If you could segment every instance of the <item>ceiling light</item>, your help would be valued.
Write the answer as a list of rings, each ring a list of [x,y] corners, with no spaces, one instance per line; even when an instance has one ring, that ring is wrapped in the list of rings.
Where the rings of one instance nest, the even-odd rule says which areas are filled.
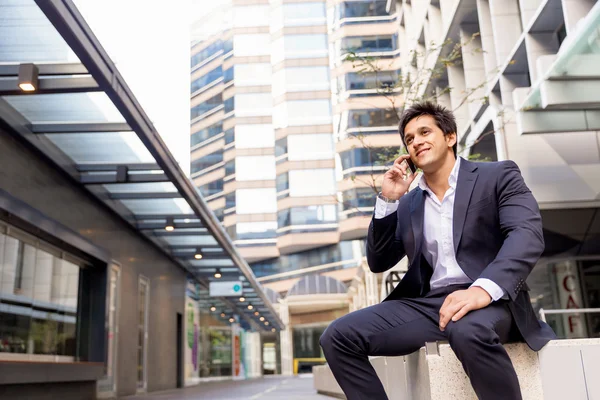
[[[260,314],[259,311],[255,311],[254,315],[257,316],[261,315]]]
[[[216,310],[216,308],[213,304],[210,308],[211,313],[212,312],[215,312]]]
[[[266,319],[264,317],[260,317],[260,321],[264,321]]]
[[[240,297],[239,301],[242,302],[246,301],[245,300],[245,298],[244,297]]]
[[[36,65],[30,63],[28,64],[20,64],[18,72],[18,85],[21,90],[25,92],[32,92],[37,90],[38,86],[38,69]]]
[[[249,310],[252,310],[254,308],[252,304],[249,304],[248,307]]]
[[[175,228],[174,225],[174,218],[172,217],[168,217],[167,220],[165,227],[165,230],[171,232],[172,230],[173,232]]]
[[[220,269],[217,269],[214,275],[214,277],[218,279],[222,277],[222,275]]]
[[[271,329],[272,332],[276,332],[276,329],[274,328]]]
[[[223,318],[225,318],[226,315],[225,312],[223,312],[219,315]]]
[[[201,249],[199,248],[197,248],[195,252],[194,257],[197,260],[199,260],[203,258],[203,256],[201,252]]]
[[[265,326],[268,326],[270,324],[268,323],[270,322],[266,321],[264,322]]]
[[[236,320],[232,317],[230,319],[229,317],[229,322],[232,323]]]

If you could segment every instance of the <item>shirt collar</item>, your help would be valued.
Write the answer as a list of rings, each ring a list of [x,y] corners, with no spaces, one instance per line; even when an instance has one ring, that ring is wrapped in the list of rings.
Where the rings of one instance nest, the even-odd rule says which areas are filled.
[[[461,157],[457,157],[454,166],[448,179],[449,186],[453,189],[456,189],[460,164]],[[418,183],[418,184],[421,189],[430,193],[431,191],[423,175],[422,174]]]

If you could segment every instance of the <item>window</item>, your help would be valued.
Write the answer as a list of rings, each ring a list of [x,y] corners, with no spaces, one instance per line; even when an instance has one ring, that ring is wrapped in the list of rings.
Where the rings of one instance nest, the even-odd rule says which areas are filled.
[[[78,303],[80,263],[71,256],[13,228],[10,234],[5,233],[5,227],[0,224],[0,353],[25,354],[28,360],[35,360],[35,356],[64,356],[56,361],[73,361],[76,354],[78,319],[77,309]]]
[[[137,351],[138,359],[137,369],[138,373],[137,382],[137,387],[139,391],[145,391],[147,388],[147,355],[148,333],[148,309],[150,298],[149,294],[150,284],[149,280],[144,277],[139,277],[138,288],[138,347]]]
[[[339,22],[339,20],[346,18],[374,17],[387,16],[396,12],[396,1],[391,1],[391,8],[389,14],[386,10],[387,0],[368,0],[366,1],[350,1],[337,4],[334,11],[336,20],[335,22]]]
[[[206,197],[219,193],[223,191],[223,180],[221,179],[216,180],[218,181],[211,182],[206,184],[199,187],[200,193],[201,191],[202,196]]]
[[[234,159],[225,163],[225,176],[229,176],[235,174],[236,170],[235,165],[235,159]]]
[[[271,41],[270,34],[244,34],[242,35],[235,35],[233,40],[234,56],[239,57],[270,55],[271,49]]]
[[[221,93],[206,100],[202,103],[198,105],[191,108],[191,118],[192,120],[198,117],[219,106],[223,103],[222,97]]]
[[[292,67],[282,69],[273,74],[273,96],[278,96],[288,92],[329,90],[330,86],[329,71],[329,67],[323,66],[313,66],[309,67]]]
[[[249,214],[270,213],[274,213],[277,211],[276,190],[275,188],[260,188],[258,189],[238,189],[236,192],[236,210],[238,214]]]
[[[368,110],[350,110],[348,113],[348,128],[372,127],[389,126],[396,126],[399,120],[394,111],[393,110],[372,109]]]
[[[235,125],[235,145],[237,149],[256,148],[264,148],[273,147],[275,142],[274,130],[272,124],[254,124],[250,125]]]
[[[351,90],[382,89],[394,87],[398,83],[400,71],[396,70],[397,71],[385,71],[361,73],[350,73],[345,76],[345,90]]]
[[[326,24],[326,4],[323,2],[311,2],[307,3],[292,3],[284,4],[275,8],[272,13],[272,27],[273,31],[279,30],[283,27],[304,26],[317,26]]]
[[[213,166],[223,161],[223,150],[218,150],[218,151],[196,159],[191,162],[191,174],[197,173]]]
[[[274,156],[239,156],[235,158],[236,164],[236,181],[273,180],[274,180],[276,175],[275,170],[275,163]]]
[[[357,148],[340,153],[340,157],[343,171],[355,167],[367,167],[388,165],[392,163],[397,156],[397,148],[374,148],[370,149],[362,148]]]
[[[345,37],[335,42],[335,58],[339,59],[351,52],[359,53],[382,52],[391,52],[397,50],[398,46],[397,34],[392,35],[370,36]]]
[[[219,134],[222,132],[222,123],[218,122],[208,127],[196,132],[191,135],[191,141],[190,139],[191,148],[209,139],[210,138]]]
[[[289,175],[290,197],[321,196],[330,196],[336,194],[336,181],[333,169],[312,169],[308,170],[293,170],[289,171]]]
[[[234,67],[227,68],[229,69],[224,70],[223,75],[224,79],[224,83],[228,83],[232,81],[234,78]]]
[[[318,125],[331,124],[332,120],[331,113],[331,104],[330,100],[302,100],[290,101],[279,104],[273,109],[273,121],[276,128],[284,128],[288,126]]]
[[[252,93],[248,94],[241,94],[235,95],[235,115],[240,117],[259,116],[269,116],[272,112],[272,97],[271,93]]]
[[[225,42],[219,40],[214,43],[206,47],[206,48],[195,54],[191,58],[191,66],[192,68],[210,58],[220,51],[225,51]]]
[[[271,69],[271,64],[267,63],[263,63],[259,64],[239,64],[234,66],[234,77],[235,86],[254,86],[271,85],[271,78],[272,74]]]
[[[279,157],[285,154],[287,154],[288,150],[287,141],[287,137],[283,137],[285,138],[278,139],[275,143],[275,153],[276,157]]]
[[[260,5],[242,6],[236,5],[233,9],[233,23],[234,27],[248,27],[269,26],[269,5]]]
[[[230,128],[224,132],[225,142],[226,145],[234,142],[235,140],[235,132],[234,128]]]
[[[361,240],[345,241],[332,245],[286,255],[282,255],[277,258],[258,262],[250,264],[250,266],[257,277],[262,277],[274,274],[303,269],[309,267],[314,267],[326,264],[336,263],[342,261],[350,261],[360,259],[365,255],[365,242],[362,238]],[[356,264],[349,263],[348,267],[354,267]]]
[[[288,140],[289,154],[288,159],[291,161],[318,160],[332,159],[334,155],[333,139],[331,134],[308,134],[304,135],[292,135],[288,136]]]
[[[227,209],[232,208],[236,206],[236,191],[229,193],[225,195],[226,202],[225,209]]]
[[[343,192],[343,211],[359,208],[370,207],[374,207],[376,194],[370,186],[365,188],[356,188],[348,190]]]
[[[279,228],[297,225],[312,225],[332,223],[337,222],[337,209],[336,205],[313,205],[315,206],[295,207],[278,211],[278,224]]]
[[[328,48],[327,35],[323,34],[301,34],[299,35],[286,35],[274,41],[272,48],[272,63],[275,64],[287,59],[312,58],[327,57],[328,53]]]
[[[289,189],[289,174],[290,173],[286,172],[284,173],[276,176],[276,185],[277,193],[279,193]]]
[[[293,333],[293,358],[324,358],[323,352],[319,343],[320,337],[328,326],[321,326],[319,327],[295,327],[292,329]]]
[[[210,71],[204,75],[195,80],[191,84],[191,92],[192,94],[200,89],[222,77],[223,73],[221,65],[220,66]]]
[[[277,221],[267,221],[265,222],[238,222],[236,230],[236,239],[240,240],[249,239],[261,239],[272,238],[276,237]]]

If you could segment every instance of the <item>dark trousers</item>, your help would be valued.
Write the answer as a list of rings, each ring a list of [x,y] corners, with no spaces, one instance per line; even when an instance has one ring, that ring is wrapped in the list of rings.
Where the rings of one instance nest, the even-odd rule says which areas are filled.
[[[471,312],[458,321],[449,323],[443,333],[439,328],[439,310],[446,296],[454,290],[464,289],[464,286],[451,286],[431,291],[424,298],[391,300],[353,312],[331,323],[321,337],[321,344],[327,361],[337,381],[349,400],[388,400],[382,385],[367,356],[401,356],[417,351],[427,342],[447,340],[464,368],[479,399],[486,400],[518,400],[522,399],[518,380],[511,362],[502,344],[519,339],[506,300],[494,302],[485,308]]]

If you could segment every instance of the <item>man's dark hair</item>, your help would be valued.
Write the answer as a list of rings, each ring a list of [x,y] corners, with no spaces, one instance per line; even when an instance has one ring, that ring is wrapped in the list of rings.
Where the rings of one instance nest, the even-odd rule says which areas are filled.
[[[457,134],[457,127],[455,117],[451,111],[440,105],[427,101],[419,103],[415,103],[403,111],[399,124],[399,130],[403,143],[406,144],[404,140],[406,125],[412,120],[420,116],[429,115],[435,120],[436,124],[445,135],[454,133]],[[457,157],[457,142],[453,147],[454,156]]]

